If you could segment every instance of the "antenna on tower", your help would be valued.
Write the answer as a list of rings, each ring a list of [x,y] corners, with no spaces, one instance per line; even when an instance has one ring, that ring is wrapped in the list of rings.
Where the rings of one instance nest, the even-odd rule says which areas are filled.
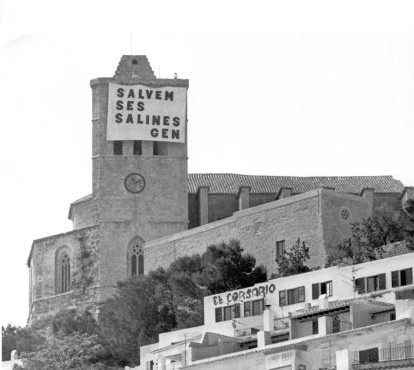
[[[133,55],[133,45],[132,47],[133,43],[133,34],[131,31],[130,38],[130,43],[131,55]]]

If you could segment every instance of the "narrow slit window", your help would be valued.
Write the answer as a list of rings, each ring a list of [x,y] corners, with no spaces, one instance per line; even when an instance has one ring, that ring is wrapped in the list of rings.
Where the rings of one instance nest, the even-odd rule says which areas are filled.
[[[142,141],[140,140],[135,140],[133,143],[133,154],[136,155],[142,155]]]
[[[114,141],[113,151],[114,155],[122,155],[123,153],[123,145],[122,141]]]
[[[153,154],[154,156],[158,156],[159,154],[159,143],[155,141],[153,143]]]

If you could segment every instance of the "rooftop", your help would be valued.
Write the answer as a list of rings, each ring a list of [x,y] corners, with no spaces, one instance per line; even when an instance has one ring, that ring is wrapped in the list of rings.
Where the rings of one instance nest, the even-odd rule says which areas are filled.
[[[241,175],[239,174],[188,174],[188,181],[189,193],[197,193],[198,188],[204,186],[209,186],[209,194],[230,194],[235,195],[238,193],[240,186],[247,186],[251,187],[250,192],[254,194],[277,194],[282,187],[292,188],[293,194],[299,194],[325,187],[330,188],[334,188],[336,192],[355,194],[360,194],[363,189],[369,188],[373,188],[376,193],[400,193],[404,190],[404,186],[401,181],[395,179],[391,176],[365,176],[343,177],[300,177],[278,176]],[[92,199],[92,193],[73,202],[72,205],[88,201]]]
[[[325,187],[334,188],[337,192],[355,194],[360,194],[363,189],[368,188],[373,188],[376,193],[400,193],[404,190],[404,186],[399,180],[395,180],[392,176],[362,176],[340,177],[302,177],[280,176],[264,176],[232,174],[188,174],[189,193],[196,193],[199,187],[208,185],[210,194],[237,194],[240,186],[247,186],[251,187],[251,193],[262,194],[277,193],[283,187],[287,187],[292,188],[293,194],[303,193]]]
[[[333,301],[329,302],[329,306],[325,308],[321,308],[318,306],[314,306],[308,309],[298,310],[294,313],[292,315],[293,318],[302,318],[306,316],[310,316],[324,312],[335,310],[340,308],[344,308],[349,306],[353,303],[363,303],[367,305],[372,306],[373,310],[373,313],[377,313],[394,309],[394,305],[390,303],[383,302],[370,299],[357,298],[355,299],[349,299]]]

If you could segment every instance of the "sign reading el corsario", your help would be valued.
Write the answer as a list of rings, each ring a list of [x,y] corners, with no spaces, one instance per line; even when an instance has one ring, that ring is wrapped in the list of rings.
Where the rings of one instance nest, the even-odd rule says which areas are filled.
[[[154,141],[185,142],[186,108],[186,87],[149,87],[142,85],[122,85],[109,82],[108,114],[107,121],[107,140],[145,140]]]
[[[248,300],[256,298],[265,297],[269,294],[273,294],[276,290],[275,284],[271,283],[272,284],[267,284],[239,290],[237,291],[215,295],[213,298],[214,305],[228,304],[232,302],[236,302],[241,301]]]

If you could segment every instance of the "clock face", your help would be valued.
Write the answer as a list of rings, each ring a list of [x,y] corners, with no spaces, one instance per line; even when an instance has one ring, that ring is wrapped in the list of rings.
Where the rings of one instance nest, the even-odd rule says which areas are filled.
[[[144,190],[145,184],[145,180],[143,176],[137,173],[132,173],[127,176],[124,183],[127,190],[132,193],[139,193]]]

